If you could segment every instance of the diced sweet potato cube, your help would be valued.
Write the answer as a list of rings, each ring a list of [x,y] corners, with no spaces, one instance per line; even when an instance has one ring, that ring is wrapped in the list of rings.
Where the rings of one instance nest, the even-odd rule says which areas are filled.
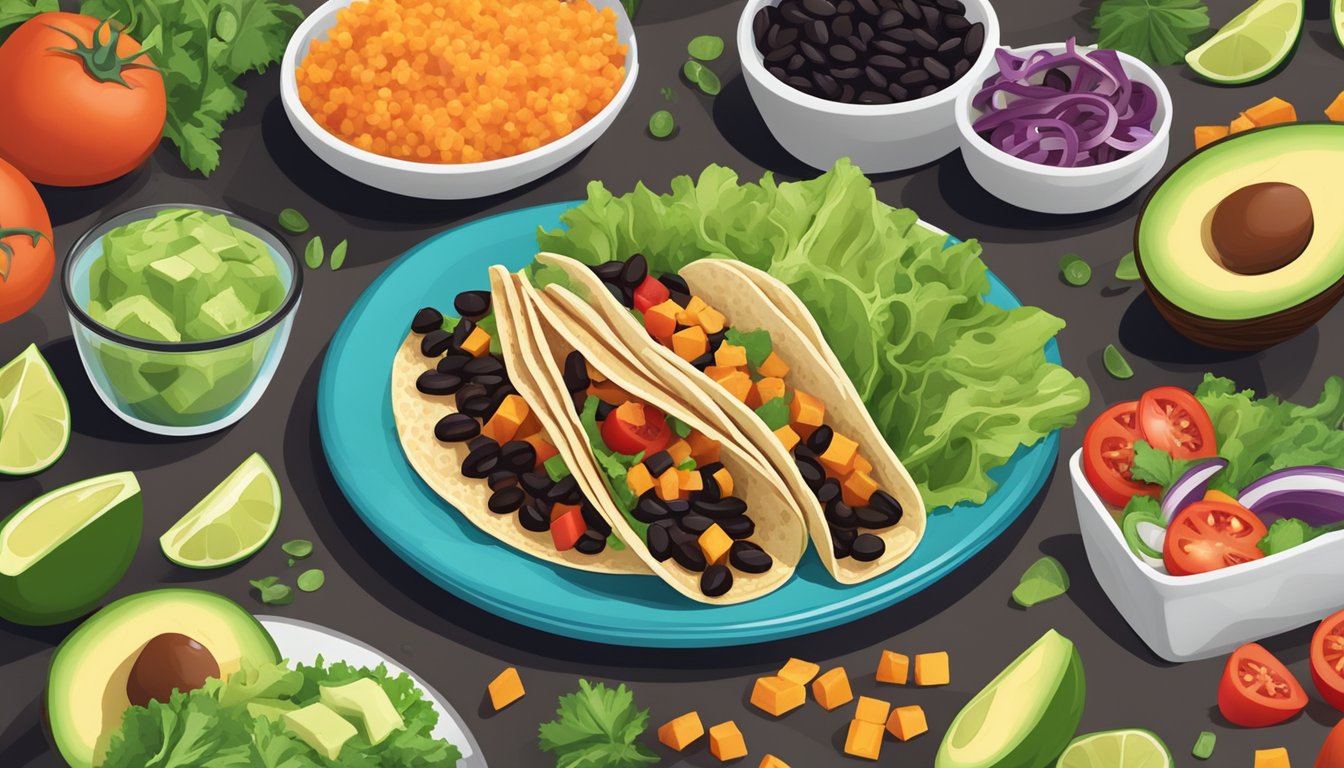
[[[474,357],[481,357],[488,353],[491,337],[489,333],[478,326],[472,330],[462,344],[462,349]]]
[[[718,563],[725,559],[733,543],[733,539],[715,522],[699,536],[698,542],[707,562],[711,564]]]
[[[688,326],[698,326],[699,316],[702,311],[708,308],[707,304],[697,296],[691,296],[683,310],[677,314],[677,319],[678,323]]]
[[[726,325],[726,317],[719,311],[711,307],[707,307],[698,313],[698,325],[708,334],[714,334],[722,332]]]
[[[501,710],[524,696],[525,692],[518,670],[514,667],[508,667],[492,680],[488,685],[488,693],[495,712]]]
[[[708,339],[704,330],[698,326],[692,326],[676,332],[672,338],[672,348],[676,355],[687,361],[693,361],[708,352]]]
[[[947,652],[937,652],[933,653],[919,654],[915,657],[915,667],[914,676],[916,684],[922,686],[929,686],[946,685],[950,683],[949,657]]]
[[[812,685],[814,697],[823,708],[830,711],[853,700],[853,695],[848,676],[843,667],[836,667],[822,674],[813,681]]]
[[[678,500],[680,491],[678,472],[673,468],[664,472],[655,479],[658,497],[665,501]]]
[[[745,403],[748,399],[753,389],[753,383],[749,375],[745,371],[738,370],[733,373],[719,380],[719,384],[725,389],[736,399]]]
[[[548,460],[558,454],[558,449],[539,431],[521,439],[532,445],[536,453],[536,461],[534,465],[534,469],[539,469]]]
[[[709,729],[710,751],[713,756],[722,762],[739,759],[747,756],[748,753],[743,736],[735,722],[730,720],[713,726]]]
[[[1254,762],[1254,768],[1291,768],[1287,749],[1281,747],[1255,751]]]
[[[766,754],[757,768],[791,768],[787,763],[771,754]]]
[[[522,440],[541,431],[542,427],[536,413],[531,410],[529,405],[528,414],[519,426],[514,438],[516,440]]]
[[[726,342],[723,342],[715,352],[715,362],[716,366],[732,368],[741,368],[747,365],[746,351],[744,347]]]
[[[1229,125],[1229,134],[1235,134],[1253,129],[1256,125],[1250,119],[1242,115],[1231,121]]]
[[[1194,145],[1197,150],[1219,139],[1226,137],[1230,132],[1230,127],[1221,125],[1207,125],[1194,127]]]
[[[752,705],[773,716],[778,717],[803,705],[806,699],[806,690],[802,684],[779,676],[760,677],[755,681],[750,700]]]
[[[905,741],[928,731],[925,713],[921,706],[913,705],[894,708],[886,724],[887,731],[900,740]]]
[[[714,365],[712,366],[707,366],[704,370],[705,375],[717,382],[721,382],[725,379],[736,374],[746,372],[742,369],[737,367]]]
[[[860,453],[856,453],[853,464],[853,468],[855,471],[859,471],[871,474],[873,470],[873,465]]]
[[[852,508],[866,507],[872,495],[877,489],[877,482],[865,472],[853,469],[842,483],[842,491],[843,501]]]
[[[697,711],[691,711],[676,718],[662,725],[658,730],[658,737],[660,742],[671,749],[680,752],[704,735],[704,728]]]
[[[685,494],[704,490],[703,477],[698,470],[684,470],[678,469],[678,482],[680,493]]]
[[[1341,92],[1323,112],[1331,121],[1340,122],[1344,122],[1344,92]]]
[[[677,315],[683,309],[674,301],[670,299],[650,308],[644,315],[645,328],[650,335],[661,341],[669,341],[676,331]]]
[[[879,758],[884,730],[882,725],[860,720],[853,720],[850,724],[845,743],[844,753],[854,756],[874,760]]]
[[[734,486],[733,480],[730,472],[725,467],[715,471],[712,476],[718,486],[720,497],[726,497],[731,496],[733,492]]]
[[[853,465],[854,458],[857,452],[857,443],[839,432],[835,432],[827,449],[817,459],[827,471],[834,476],[841,477],[848,475]]]
[[[589,362],[585,360],[586,371],[591,381],[596,382],[604,382],[608,381],[607,376],[600,370],[595,367]]]
[[[629,400],[628,394],[617,385],[609,381],[600,381],[592,380],[586,394],[596,397],[603,402],[615,405],[621,404]]]
[[[778,398],[786,396],[787,388],[783,379],[776,377],[765,377],[756,382],[756,389],[761,404],[768,403]]]
[[[884,725],[891,710],[891,704],[887,701],[865,696],[859,696],[857,704],[854,719]]]
[[[787,375],[790,369],[788,365],[780,358],[776,352],[771,351],[765,360],[757,370],[760,375],[764,377],[769,377],[782,378]]]
[[[630,489],[636,498],[642,497],[643,494],[655,487],[656,483],[649,471],[646,465],[641,462],[630,469],[627,473],[627,484]]]
[[[822,425],[824,421],[825,411],[824,405],[820,400],[809,394],[800,390],[795,390],[793,398],[790,404],[790,421],[796,426],[806,427],[809,435],[812,430]]]
[[[692,455],[693,450],[690,444],[684,439],[677,439],[666,449],[673,460],[675,465],[679,465]]]
[[[876,672],[876,682],[902,685],[908,684],[910,660],[907,655],[883,650]]]
[[[1297,118],[1295,110],[1292,104],[1278,97],[1271,98],[1247,110],[1242,114],[1258,127],[1290,122],[1295,122]]]
[[[810,683],[820,671],[820,666],[814,663],[791,657],[778,672],[779,677],[792,681],[804,686]]]
[[[786,451],[792,451],[801,440],[800,436],[794,431],[790,425],[786,424],[773,432],[783,445]]]
[[[646,418],[644,406],[640,403],[630,400],[623,403],[616,408],[614,414],[620,421],[633,427],[639,427],[644,426],[646,422]]]
[[[531,412],[529,405],[520,395],[511,394],[506,396],[495,413],[482,428],[482,434],[490,437],[501,444],[514,440],[519,428]]]
[[[698,431],[692,431],[686,439],[692,448],[692,457],[700,467],[720,461],[720,446],[717,441]]]
[[[744,402],[752,410],[759,408],[762,402],[757,386],[758,382],[753,382],[748,392],[748,394]]]

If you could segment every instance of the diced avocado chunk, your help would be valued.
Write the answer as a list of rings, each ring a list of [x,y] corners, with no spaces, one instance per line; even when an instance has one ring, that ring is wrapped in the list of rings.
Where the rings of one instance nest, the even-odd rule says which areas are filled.
[[[357,729],[325,704],[319,702],[282,714],[282,720],[287,729],[298,737],[318,753],[330,760],[336,760],[346,742],[357,735]]]
[[[394,732],[404,727],[404,721],[385,691],[378,683],[368,677],[347,684],[321,688],[320,701],[338,713],[361,721],[371,746],[379,744]]]
[[[246,704],[247,713],[253,718],[266,718],[279,721],[285,714],[298,710],[298,705],[290,701],[282,699],[267,699],[263,698],[251,701]]]
[[[197,339],[212,339],[237,333],[255,324],[255,317],[251,309],[242,302],[233,287],[229,286],[214,295],[200,305],[198,314],[187,322],[185,330],[188,338]]]
[[[181,341],[181,335],[171,317],[160,307],[144,295],[132,295],[120,300],[109,308],[104,317],[104,323],[120,333],[148,340],[175,342]]]

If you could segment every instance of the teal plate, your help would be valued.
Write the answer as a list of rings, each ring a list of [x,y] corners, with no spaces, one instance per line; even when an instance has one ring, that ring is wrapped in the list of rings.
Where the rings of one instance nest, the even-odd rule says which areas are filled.
[[[1020,451],[1006,464],[990,473],[1000,487],[982,506],[961,505],[931,513],[925,537],[912,556],[895,570],[860,585],[842,586],[832,580],[811,548],[786,586],[746,604],[712,607],[688,600],[653,576],[617,576],[588,573],[552,565],[501,545],[468,522],[423,483],[402,457],[390,403],[390,366],[415,310],[426,305],[445,306],[458,291],[488,287],[487,266],[498,263],[516,271],[533,260],[537,227],[557,228],[561,214],[576,203],[561,203],[508,212],[456,228],[429,239],[397,260],[361,295],[333,338],[321,373],[318,416],[324,452],[341,490],[372,531],[409,565],[448,592],[484,610],[525,626],[586,641],[648,647],[702,647],[740,645],[797,636],[841,625],[882,610],[936,583],[995,539],[1022,513],[1046,481],[1058,454],[1058,433]],[[1021,304],[992,274],[988,300],[1006,308]],[[1051,362],[1060,361],[1053,341],[1046,351]]]

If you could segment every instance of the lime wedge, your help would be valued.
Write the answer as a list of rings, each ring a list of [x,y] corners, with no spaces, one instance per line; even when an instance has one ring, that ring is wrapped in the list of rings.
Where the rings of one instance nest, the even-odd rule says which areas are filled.
[[[1242,84],[1252,82],[1272,72],[1287,58],[1297,44],[1303,26],[1304,0],[1258,0],[1202,45],[1187,54],[1186,61],[1195,72],[1210,81],[1225,84]]]
[[[0,618],[27,625],[49,625],[65,622],[87,613],[125,574],[139,545],[143,519],[140,488],[134,474],[126,472],[93,478],[59,488],[33,500],[8,518],[0,529]]]
[[[64,393],[48,364],[34,343],[0,369],[0,475],[28,475],[44,470],[56,462],[65,451],[69,441],[71,426],[69,406]]]
[[[1140,729],[1127,729],[1094,733],[1081,736],[1072,741],[1058,760],[1055,768],[1173,768],[1174,762],[1169,750],[1157,735],[1149,731]]]
[[[1344,47],[1344,0],[1332,0],[1331,5],[1331,14],[1332,24],[1336,39]]]
[[[160,537],[161,549],[170,561],[185,567],[201,569],[218,568],[237,563],[258,551],[270,538],[278,525],[281,509],[281,494],[278,482],[270,467],[260,454],[253,453],[219,485]]]

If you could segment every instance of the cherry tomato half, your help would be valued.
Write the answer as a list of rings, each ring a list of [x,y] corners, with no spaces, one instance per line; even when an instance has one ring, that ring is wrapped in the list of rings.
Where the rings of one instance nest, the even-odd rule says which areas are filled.
[[[1140,434],[1153,447],[1167,452],[1179,460],[1216,457],[1216,440],[1212,423],[1208,414],[1192,393],[1178,387],[1166,386],[1149,390],[1140,398],[1138,406],[1138,421]]]
[[[670,296],[670,291],[662,282],[649,275],[644,280],[633,292],[634,308],[643,313],[647,312],[650,308],[667,300]]]
[[[1330,732],[1315,763],[1313,768],[1344,768],[1344,720],[1341,720]]]
[[[1260,644],[1250,643],[1237,649],[1228,660],[1218,690],[1218,708],[1228,721],[1243,727],[1265,727],[1285,721],[1305,708],[1308,700],[1304,689],[1283,664]]]
[[[1164,544],[1163,561],[1171,575],[1191,575],[1210,571],[1265,557],[1257,545],[1267,532],[1266,526],[1253,512],[1239,505],[1219,501],[1201,500],[1191,504],[1177,514],[1169,526]]]
[[[635,455],[643,452],[646,456],[665,449],[671,443],[673,434],[664,414],[656,408],[647,404],[628,403],[616,409],[602,422],[601,433],[604,441],[609,449],[623,455]],[[624,408],[643,407],[643,424],[633,424],[624,417]]]
[[[1310,649],[1311,671],[1314,684],[1326,702],[1337,709],[1344,712],[1344,611],[1340,611],[1321,622],[1313,636]],[[1341,761],[1338,765],[1344,768],[1344,752],[1341,752]]]
[[[1131,469],[1134,457],[1134,442],[1139,439],[1137,420],[1137,401],[1130,401],[1115,405],[1104,412],[1089,426],[1084,439],[1083,466],[1085,477],[1104,502],[1116,507],[1123,507],[1132,496],[1143,495],[1158,497],[1161,491],[1159,486],[1132,480]]]

